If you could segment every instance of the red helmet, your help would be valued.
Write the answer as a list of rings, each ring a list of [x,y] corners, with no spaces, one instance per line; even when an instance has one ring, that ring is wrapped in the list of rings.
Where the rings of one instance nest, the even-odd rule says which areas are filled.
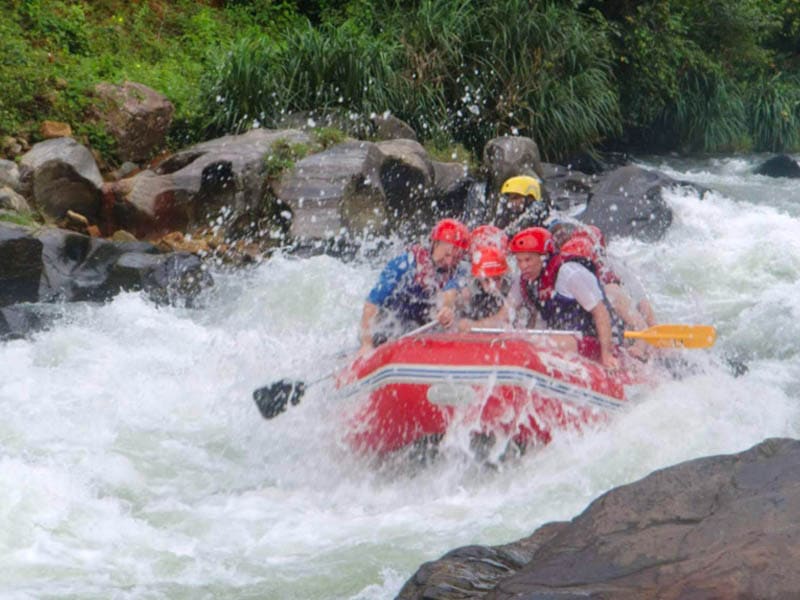
[[[482,225],[475,228],[471,233],[471,251],[480,247],[487,246],[495,247],[501,249],[505,254],[508,250],[509,240],[507,235],[498,227],[491,225]]]
[[[508,272],[508,265],[504,251],[494,246],[482,246],[472,252],[472,265],[471,272],[474,277],[496,277],[501,276]]]
[[[592,260],[595,260],[595,245],[588,235],[574,235],[560,247],[560,253],[565,256],[573,256],[585,258]]]
[[[531,227],[522,230],[513,237],[510,244],[510,251],[513,253],[526,253],[549,254],[555,252],[555,246],[552,238],[552,234],[546,229],[541,227]]]
[[[431,234],[431,240],[447,242],[465,251],[469,248],[469,244],[470,236],[468,227],[456,219],[441,219],[434,227]]]
[[[606,248],[606,242],[603,233],[597,226],[591,225],[585,225],[573,232],[572,238],[582,237],[591,241],[596,246],[599,248]]]

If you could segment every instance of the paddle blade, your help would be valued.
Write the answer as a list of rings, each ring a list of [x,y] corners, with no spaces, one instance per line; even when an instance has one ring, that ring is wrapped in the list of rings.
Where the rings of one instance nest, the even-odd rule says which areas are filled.
[[[716,331],[713,326],[703,325],[667,324],[654,326],[642,331],[624,331],[625,338],[641,339],[654,346],[662,348],[682,347],[687,348],[708,348],[714,344],[716,337]]]
[[[253,393],[253,398],[261,415],[266,419],[270,419],[280,414],[286,410],[288,404],[297,405],[305,392],[305,384],[301,381],[296,381],[287,379],[283,379],[270,385],[256,389]]]

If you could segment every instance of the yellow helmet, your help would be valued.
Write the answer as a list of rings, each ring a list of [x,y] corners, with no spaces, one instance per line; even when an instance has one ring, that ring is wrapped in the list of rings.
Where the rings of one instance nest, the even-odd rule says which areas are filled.
[[[511,193],[526,196],[531,196],[536,200],[542,200],[541,186],[539,180],[530,176],[515,176],[506,180],[503,184],[500,191],[501,194],[507,194]]]

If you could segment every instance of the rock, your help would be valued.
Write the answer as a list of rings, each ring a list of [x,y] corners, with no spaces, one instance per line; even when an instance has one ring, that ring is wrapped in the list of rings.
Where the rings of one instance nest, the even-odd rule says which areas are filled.
[[[615,236],[634,237],[647,241],[659,240],[666,232],[672,222],[672,211],[662,197],[662,189],[681,184],[657,171],[646,170],[632,165],[618,168],[602,176],[593,188],[589,198],[587,207],[580,217],[583,222],[598,226],[604,233],[607,239]]]
[[[782,154],[773,157],[767,160],[754,170],[755,175],[756,174],[774,177],[800,178],[800,164],[788,155]]]
[[[72,131],[70,125],[66,123],[46,120],[41,123],[40,132],[43,138],[48,139],[63,137],[68,137],[72,136]]]
[[[464,164],[456,162],[446,162],[432,161],[434,173],[433,194],[432,200],[435,205],[435,213],[444,217],[463,219],[468,212],[469,201],[472,190],[476,183],[475,178],[470,175],[467,168]]]
[[[264,199],[267,188],[265,180],[265,157],[271,153],[275,143],[282,142],[292,144],[308,144],[311,140],[307,134],[293,130],[272,131],[263,129],[256,129],[237,136],[227,136],[195,145],[173,155],[161,163],[156,171],[146,170],[130,178],[106,184],[106,196],[114,206],[115,227],[128,230],[140,237],[155,237],[171,231],[206,225],[223,211],[231,222],[243,214],[256,219],[264,209]]]
[[[198,257],[187,253],[179,253],[156,255],[136,253],[126,253],[119,257],[110,272],[108,286],[110,290],[144,290],[154,302],[165,304],[175,304],[181,302],[191,305],[203,290],[214,284],[211,276],[207,273]]]
[[[4,341],[23,338],[45,327],[47,320],[42,318],[34,309],[29,306],[23,305],[17,305],[0,308],[0,341]]]
[[[126,161],[117,169],[108,174],[109,178],[114,181],[118,181],[136,174],[141,170],[137,164],[129,161]]]
[[[13,161],[0,159],[0,186],[5,186],[9,187],[16,192],[18,192],[20,188],[20,175],[18,165]]]
[[[138,242],[137,238],[129,232],[124,230],[116,230],[111,237],[112,241],[117,242]]]
[[[570,522],[547,525],[525,540],[495,548],[470,548],[454,551],[437,561],[424,565],[405,585],[400,596],[404,600],[428,598],[506,600],[558,598],[609,598],[624,600],[646,598],[744,598],[779,599],[795,597],[800,587],[800,574],[795,567],[800,559],[800,440],[770,439],[738,454],[701,458],[659,470],[636,482],[613,489],[592,502],[586,510]],[[517,560],[507,559],[507,552],[516,552]]]
[[[387,112],[379,115],[374,115],[370,120],[373,127],[373,135],[376,140],[381,141],[387,140],[406,139],[417,141],[417,135],[413,128],[407,123]]]
[[[309,156],[296,163],[294,168],[284,174],[275,188],[275,196],[291,210],[290,233],[293,237],[305,240],[325,240],[349,231],[353,232],[368,231],[379,233],[385,231],[388,214],[385,195],[381,183],[381,167],[385,157],[376,144],[369,142],[345,142],[320,153]]]
[[[423,564],[409,581],[401,589],[395,600],[457,599],[482,598],[502,580],[507,578],[529,563],[541,546],[549,541],[566,527],[568,523],[551,523],[542,527],[531,536],[515,543],[495,547],[475,546],[462,547],[447,553],[439,559]]]
[[[162,237],[158,244],[159,247],[167,251],[177,251],[203,255],[209,253],[211,249],[205,240],[188,239],[180,232],[175,231],[168,234]]]
[[[487,175],[486,190],[486,202],[489,208],[488,215],[496,214],[500,188],[509,177],[521,175],[529,175],[544,180],[544,172],[542,168],[538,146],[535,141],[528,137],[504,136],[489,140],[483,149],[483,167]],[[542,192],[546,194],[544,187]]]
[[[430,220],[433,216],[430,199],[434,178],[434,169],[427,152],[422,145],[412,139],[396,139],[375,144],[384,156],[379,168],[380,180],[389,210],[395,226],[417,220]]]
[[[593,187],[597,181],[597,177],[565,166],[546,163],[541,163],[544,174],[544,180],[554,206],[557,210],[566,211],[574,207],[585,204]]]
[[[170,125],[174,111],[174,105],[164,96],[143,84],[127,81],[120,85],[101,83],[95,87],[96,100],[94,110],[97,118],[104,122],[108,130],[117,142],[117,154],[121,161],[145,162],[163,142]]]
[[[535,141],[527,137],[516,137],[504,136],[489,140],[483,149],[483,167],[487,174],[487,188],[491,194],[497,193],[505,180],[512,176],[523,175],[531,175],[543,180],[544,176],[538,146]]]
[[[11,188],[7,186],[0,186],[0,209],[9,210],[20,214],[27,215],[32,214],[32,210],[26,201],[21,195],[17,193]]]
[[[0,223],[0,307],[25,302],[36,302],[39,298],[39,289],[42,272],[42,258],[43,244],[33,236],[28,229],[21,227]]]
[[[27,196],[26,191],[30,190],[35,203],[42,213],[52,219],[62,218],[68,210],[76,211],[93,219],[98,216],[101,202],[101,190],[103,182],[99,169],[90,151],[71,138],[66,138],[47,140],[36,144],[20,159],[21,191]]]

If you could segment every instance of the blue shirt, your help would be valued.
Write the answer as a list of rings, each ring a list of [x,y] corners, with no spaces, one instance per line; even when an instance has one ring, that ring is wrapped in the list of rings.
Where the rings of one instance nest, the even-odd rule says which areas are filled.
[[[378,306],[384,306],[389,298],[400,286],[409,287],[413,284],[416,271],[416,261],[413,252],[407,252],[390,260],[380,275],[377,283],[370,292],[367,298],[369,302]],[[443,291],[462,288],[467,279],[467,269],[465,263],[460,263],[452,276],[443,287]]]

